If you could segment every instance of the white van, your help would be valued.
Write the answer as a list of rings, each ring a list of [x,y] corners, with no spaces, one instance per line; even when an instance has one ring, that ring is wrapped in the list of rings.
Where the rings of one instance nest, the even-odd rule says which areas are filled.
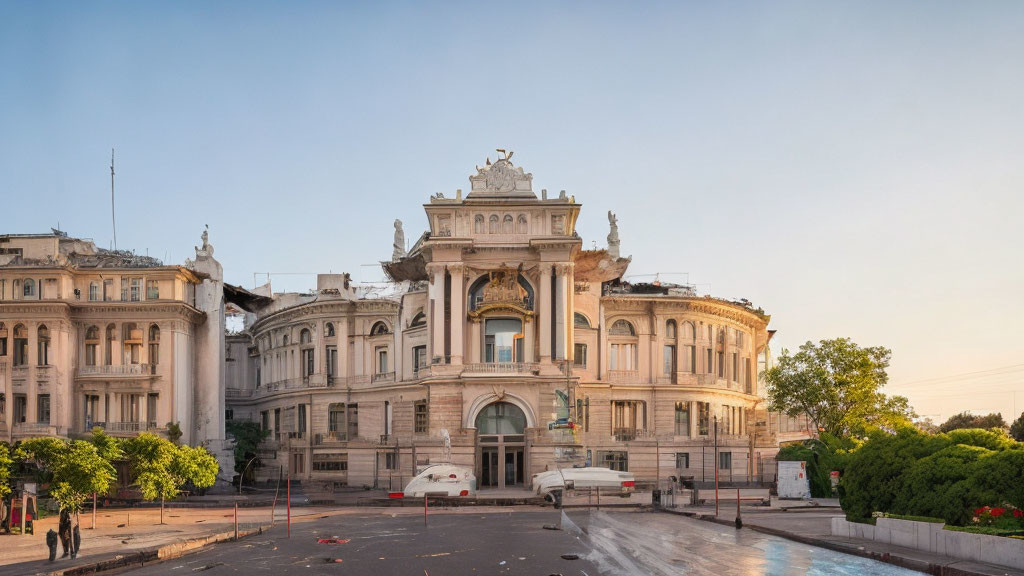
[[[408,483],[403,492],[392,492],[388,494],[389,498],[436,496],[443,497],[475,497],[477,493],[477,481],[475,476],[469,468],[447,464],[435,464],[427,466]]]
[[[601,489],[602,493],[615,492],[624,497],[635,491],[635,476],[629,472],[622,472],[603,467],[583,467],[581,468],[568,468],[543,472],[533,475],[533,488],[537,494],[551,500],[553,492],[574,489]]]

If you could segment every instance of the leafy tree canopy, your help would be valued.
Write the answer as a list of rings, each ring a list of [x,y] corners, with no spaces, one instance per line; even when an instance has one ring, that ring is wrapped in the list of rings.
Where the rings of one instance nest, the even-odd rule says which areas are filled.
[[[255,457],[259,443],[266,439],[270,432],[261,428],[260,423],[244,420],[233,420],[227,423],[226,430],[229,435],[234,438],[235,442],[233,450],[235,463],[234,468],[236,473],[242,473],[249,460]]]
[[[1009,433],[1011,437],[1019,442],[1024,442],[1024,413],[1022,413],[1011,425],[1009,429]]]
[[[10,484],[9,486],[11,471],[14,463],[8,443],[0,442],[0,498],[2,498],[11,491]]]
[[[939,431],[944,433],[959,429],[967,429],[974,428],[983,429],[1000,428],[1005,429],[1007,426],[1000,413],[992,413],[983,416],[977,415],[972,415],[967,412],[963,412],[950,417],[946,422],[939,426]]]
[[[776,365],[765,373],[770,410],[782,412],[793,417],[805,412],[819,430],[838,437],[863,433],[875,425],[893,428],[906,423],[915,416],[906,397],[888,396],[880,391],[887,381],[886,371],[892,352],[884,347],[861,348],[846,337],[803,344],[795,355],[784,349]]]
[[[33,461],[38,468],[52,475],[50,494],[62,508],[74,513],[80,511],[86,500],[94,493],[106,493],[116,478],[116,472],[112,464],[102,456],[96,446],[87,441],[81,440],[70,441],[51,437],[27,439],[19,444],[16,451],[16,459]]]
[[[137,436],[123,441],[124,451],[128,459],[132,476],[144,499],[153,500],[158,498],[169,499],[175,498],[183,486],[189,482],[200,488],[210,487],[215,481],[219,467],[215,458],[203,447],[179,446],[168,440],[150,433],[142,433]]]

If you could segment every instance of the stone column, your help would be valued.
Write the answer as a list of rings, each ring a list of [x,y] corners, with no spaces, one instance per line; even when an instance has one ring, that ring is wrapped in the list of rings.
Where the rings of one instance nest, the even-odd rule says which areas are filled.
[[[36,366],[38,362],[38,329],[39,323],[36,322],[26,323],[26,328],[28,331],[28,346],[26,362],[26,379],[25,383],[26,391],[26,424],[35,424],[38,420],[37,402],[38,392],[38,387],[36,375],[37,370]]]
[[[364,368],[365,362],[365,321],[360,318],[354,318],[354,336],[353,373],[354,377],[372,374],[372,360],[370,364],[371,368],[368,370]]]
[[[552,354],[551,345],[551,308],[552,304],[551,283],[551,268],[550,264],[541,263],[539,287],[540,294],[539,298],[537,319],[539,327],[540,349],[540,362],[550,362]]]
[[[524,320],[524,336],[523,340],[524,352],[523,357],[525,363],[529,363],[536,362],[535,351],[535,334],[537,317],[535,315],[532,321],[528,321]],[[479,341],[479,323],[473,323],[477,326],[476,331],[476,337]],[[476,343],[476,349],[479,350],[479,343]]]
[[[326,353],[326,335],[325,324],[323,320],[318,320],[313,331],[312,341],[314,348],[314,366],[315,373],[321,375],[322,378],[326,378],[326,364],[325,359]]]
[[[464,333],[466,322],[466,315],[464,311],[464,267],[460,265],[448,265],[452,284],[451,289],[451,364],[459,365],[463,364],[464,344]]]
[[[554,322],[555,338],[555,350],[553,350],[553,356],[558,359],[564,359],[568,357],[566,353],[567,339],[566,319],[568,299],[567,290],[567,279],[568,265],[560,264],[555,267],[556,273],[555,292],[554,296],[555,316]]]
[[[338,320],[336,332],[338,364],[336,367],[338,377],[347,379],[349,375],[349,321],[347,317],[343,317]]]
[[[480,363],[484,361],[481,355],[481,341],[482,337],[481,332],[481,326],[482,322],[478,321],[473,321],[469,323],[470,333],[470,352],[469,363]]]
[[[430,320],[431,342],[431,364],[434,357],[441,357],[444,364],[444,278],[445,271],[443,265],[434,264],[428,267],[428,273],[431,278],[428,288],[431,316]]]

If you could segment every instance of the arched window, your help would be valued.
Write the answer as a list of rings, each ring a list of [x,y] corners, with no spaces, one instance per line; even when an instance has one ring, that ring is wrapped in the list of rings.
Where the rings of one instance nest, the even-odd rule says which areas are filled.
[[[620,319],[613,323],[609,332],[611,335],[624,336],[635,336],[636,334],[633,325],[628,321]]]
[[[86,330],[85,339],[85,360],[87,366],[96,366],[99,361],[99,330],[97,326],[91,326]]]
[[[370,332],[370,336],[386,335],[390,332],[387,324],[382,321],[377,321],[372,327]]]
[[[485,227],[485,220],[483,215],[477,214],[474,218],[474,232],[477,234],[482,234],[486,232]]]
[[[520,435],[524,433],[527,421],[524,412],[516,405],[506,402],[496,402],[484,408],[477,416],[475,422],[478,434]]]
[[[684,322],[682,325],[682,338],[686,340],[693,340],[695,334],[693,322]]]
[[[414,328],[421,327],[426,325],[426,317],[424,312],[420,311],[413,317],[410,323],[410,328]]]
[[[99,293],[99,283],[94,281],[90,283],[89,287],[88,298],[89,301],[99,301],[100,298]]]
[[[489,219],[489,234],[497,234],[499,231],[499,217],[496,215],[491,215]]]
[[[574,315],[574,327],[579,328],[591,328],[590,322],[583,314],[576,312]]]
[[[335,335],[335,329],[333,323],[327,323],[325,326],[326,333],[326,337],[334,337]]]
[[[282,336],[282,345],[284,346],[288,345],[289,341],[289,338],[287,334],[286,334]]]
[[[677,326],[675,320],[670,319],[666,323],[665,337],[668,339],[677,339]]]
[[[517,227],[516,233],[520,234],[524,234],[528,233],[528,224],[526,216],[522,214],[518,216]]]
[[[159,364],[159,352],[160,330],[157,324],[152,324],[149,328],[148,349],[149,363],[154,365]]]
[[[13,330],[13,364],[16,366],[26,365],[28,360],[28,331],[23,324],[16,324]]]
[[[502,234],[510,234],[514,233],[514,221],[512,215],[505,215],[503,220]]]
[[[25,278],[23,282],[23,297],[30,297],[36,295],[35,285],[35,281],[29,278]]]
[[[40,366],[45,366],[49,365],[48,358],[50,340],[49,329],[44,325],[40,325],[37,330],[37,364]]]
[[[307,344],[311,343],[311,331],[308,329],[303,329],[300,333],[300,344]]]

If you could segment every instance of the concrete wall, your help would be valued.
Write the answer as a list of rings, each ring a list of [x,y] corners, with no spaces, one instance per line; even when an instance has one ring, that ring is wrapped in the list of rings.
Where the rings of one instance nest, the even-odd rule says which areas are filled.
[[[880,542],[920,550],[953,558],[977,561],[1020,569],[1024,569],[1024,541],[1003,537],[944,530],[944,523],[919,522],[890,518],[878,518],[875,525],[849,522],[843,518],[833,518],[831,526],[832,535]]]

